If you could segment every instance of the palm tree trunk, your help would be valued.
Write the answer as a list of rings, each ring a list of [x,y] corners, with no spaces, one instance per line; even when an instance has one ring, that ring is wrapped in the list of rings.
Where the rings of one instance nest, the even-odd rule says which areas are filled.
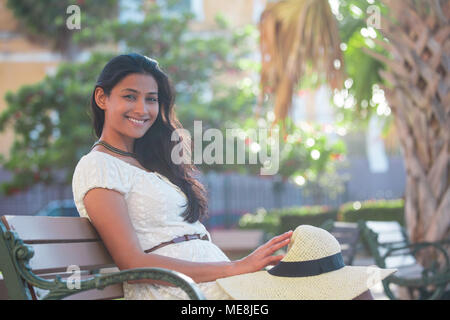
[[[387,70],[383,70],[379,73],[390,85],[384,87],[385,94],[394,115],[396,126],[402,146],[407,173],[405,197],[405,218],[411,242],[429,241],[431,242],[450,238],[450,109],[450,1],[427,1],[425,6],[416,1],[383,0],[389,11],[390,17],[382,17],[380,31],[389,41],[376,41],[389,52],[390,58],[370,50],[365,51],[387,65]],[[435,253],[428,252],[419,256],[419,260],[425,267]]]

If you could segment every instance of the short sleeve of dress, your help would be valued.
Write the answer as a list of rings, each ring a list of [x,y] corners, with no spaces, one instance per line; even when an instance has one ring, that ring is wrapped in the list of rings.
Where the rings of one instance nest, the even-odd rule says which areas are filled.
[[[113,160],[108,157],[101,155],[100,152],[95,152],[86,155],[81,158],[75,168],[72,181],[72,189],[74,201],[80,216],[89,218],[83,202],[84,197],[88,191],[94,188],[103,188],[115,190],[126,196],[131,188],[130,171],[125,170],[127,167],[120,166]]]

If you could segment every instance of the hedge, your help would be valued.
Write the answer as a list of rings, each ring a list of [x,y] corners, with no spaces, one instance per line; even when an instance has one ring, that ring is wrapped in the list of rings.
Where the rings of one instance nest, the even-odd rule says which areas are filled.
[[[352,202],[344,204],[340,207],[338,214],[338,221],[352,222],[356,222],[360,220],[387,221],[397,221],[403,226],[405,226],[404,213],[404,201],[400,198],[395,200],[372,200],[360,202]]]
[[[298,225],[305,224],[319,226],[324,223],[327,219],[331,219],[336,220],[338,211],[326,206],[298,206],[266,211],[265,209],[261,208],[257,210],[256,214],[246,213],[248,214],[243,215],[239,222],[239,227],[243,229],[258,229],[263,230],[266,234],[273,235],[279,234],[289,230],[294,230]]]
[[[327,210],[319,214],[295,215],[296,214],[286,215],[280,217],[280,233],[287,232],[285,231],[293,230],[300,225],[305,224],[314,226],[319,227],[323,225],[326,221],[330,219],[335,220],[337,219],[337,210]]]
[[[331,219],[336,221],[355,222],[360,220],[389,221],[397,221],[403,226],[405,225],[404,218],[404,201],[400,199],[398,200],[374,200],[359,202],[350,202],[342,205],[339,210],[324,206],[307,206],[278,209],[267,211],[263,208],[258,209],[255,214],[249,213],[244,214],[239,221],[239,227],[242,229],[256,229],[263,230],[268,237],[282,233],[289,230],[294,230],[298,225],[305,224],[316,226],[321,226],[326,220]]]

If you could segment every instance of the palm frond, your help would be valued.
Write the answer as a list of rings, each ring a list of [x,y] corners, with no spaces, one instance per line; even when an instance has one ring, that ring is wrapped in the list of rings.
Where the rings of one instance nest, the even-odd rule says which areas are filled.
[[[332,88],[341,88],[343,81],[343,60],[340,48],[340,40],[337,23],[327,0],[285,0],[274,3],[268,3],[261,16],[259,27],[260,31],[261,69],[261,95],[259,102],[266,93],[275,94],[275,122],[286,117],[291,106],[291,99],[294,88],[305,74],[305,65],[310,62],[314,71],[325,74],[327,81]],[[339,60],[340,68],[335,67],[336,60]]]

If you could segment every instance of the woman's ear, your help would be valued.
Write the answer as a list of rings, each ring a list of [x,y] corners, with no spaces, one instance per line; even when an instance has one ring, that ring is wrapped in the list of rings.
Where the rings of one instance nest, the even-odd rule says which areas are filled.
[[[103,110],[107,109],[106,108],[106,99],[107,97],[105,93],[104,92],[103,88],[99,87],[96,87],[94,95],[95,101],[99,108],[100,108]]]

